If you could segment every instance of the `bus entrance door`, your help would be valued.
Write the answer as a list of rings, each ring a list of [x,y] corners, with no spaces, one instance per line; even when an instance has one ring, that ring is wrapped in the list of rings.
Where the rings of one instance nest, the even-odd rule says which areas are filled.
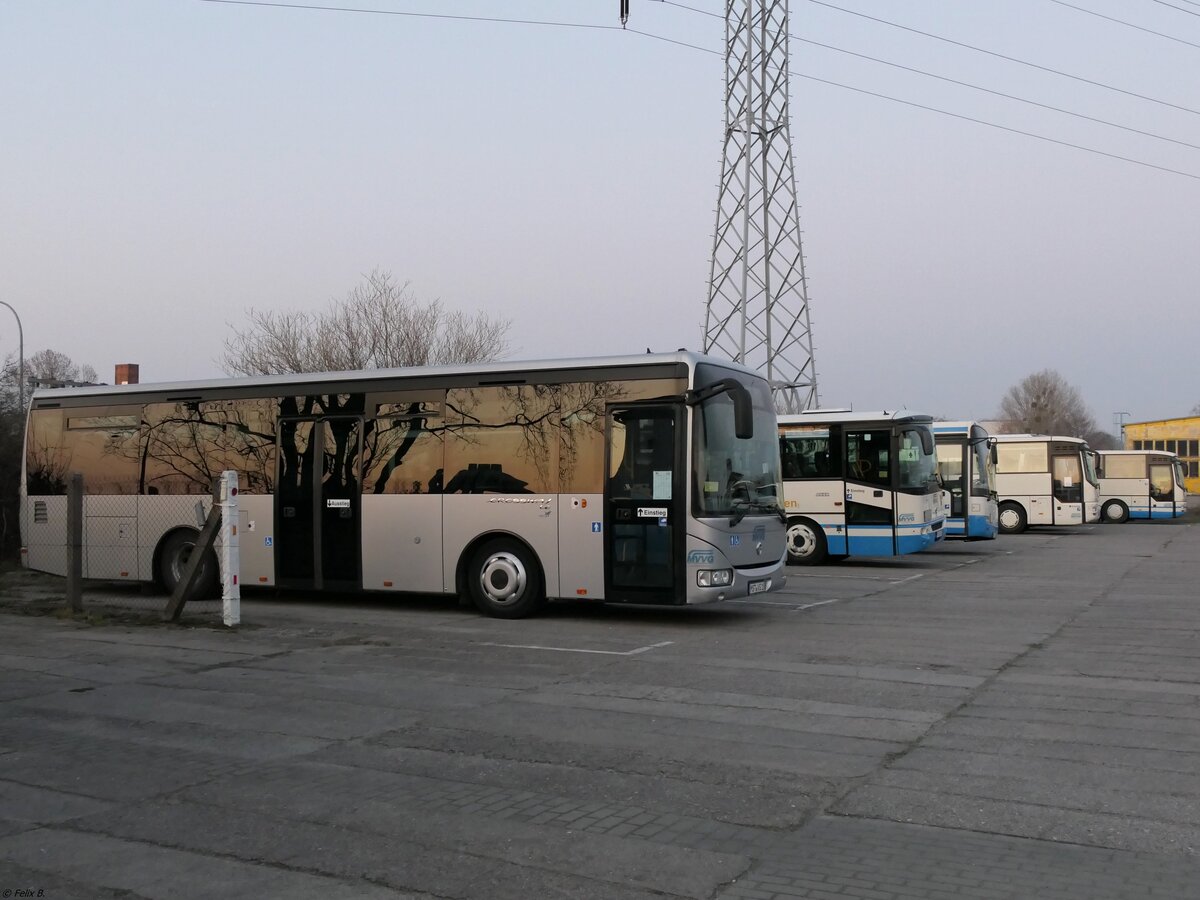
[[[607,600],[635,602],[682,602],[685,595],[680,565],[686,528],[682,472],[684,468],[681,408],[669,405],[646,404],[610,408],[607,417],[608,443],[605,494],[605,595]]]
[[[1165,518],[1173,518],[1175,514],[1175,484],[1172,464],[1169,460],[1160,458],[1150,458],[1149,463],[1149,515],[1150,519]]]
[[[279,442],[275,510],[274,556],[276,584],[284,587],[357,590],[361,588],[361,445],[362,420],[354,416],[314,420],[284,419],[278,425]]]

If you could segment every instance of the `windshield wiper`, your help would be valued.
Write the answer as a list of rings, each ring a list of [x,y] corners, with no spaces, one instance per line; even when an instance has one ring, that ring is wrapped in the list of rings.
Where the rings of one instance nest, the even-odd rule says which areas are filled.
[[[776,503],[768,503],[756,500],[740,501],[746,505],[734,508],[730,515],[729,526],[733,527],[740,523],[749,511],[772,512],[776,513],[782,523],[786,524],[787,520],[785,511]]]

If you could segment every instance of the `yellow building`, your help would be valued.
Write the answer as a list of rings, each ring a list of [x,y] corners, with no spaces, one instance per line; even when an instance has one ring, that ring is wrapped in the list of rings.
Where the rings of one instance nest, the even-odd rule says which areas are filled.
[[[1123,432],[1126,450],[1163,450],[1177,453],[1183,462],[1187,490],[1192,493],[1200,493],[1200,415],[1162,420],[1136,423],[1125,423]]]

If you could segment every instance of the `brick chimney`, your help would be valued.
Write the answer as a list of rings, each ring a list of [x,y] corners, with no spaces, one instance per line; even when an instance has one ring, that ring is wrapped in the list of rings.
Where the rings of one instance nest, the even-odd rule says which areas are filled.
[[[137,384],[139,380],[139,364],[117,364],[115,367],[115,374],[114,383],[117,385]]]

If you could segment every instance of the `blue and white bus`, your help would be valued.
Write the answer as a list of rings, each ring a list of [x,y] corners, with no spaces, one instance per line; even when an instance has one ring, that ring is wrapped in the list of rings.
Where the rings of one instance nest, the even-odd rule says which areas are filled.
[[[815,410],[779,417],[781,461],[784,484],[784,506],[787,519],[787,553],[789,564],[813,564],[847,556],[889,557],[916,552],[932,546],[944,537],[944,523],[931,417],[903,412],[860,412]]]
[[[1183,516],[1187,510],[1187,494],[1182,463],[1176,454],[1162,451],[1098,451],[1097,462],[1102,522],[1119,523],[1131,519],[1167,519]]]
[[[959,536],[971,539],[995,539],[998,529],[998,502],[996,490],[994,443],[985,429],[975,421],[935,422],[933,429],[936,444],[938,472],[942,485],[942,496],[946,521],[945,530],[948,537]]]

